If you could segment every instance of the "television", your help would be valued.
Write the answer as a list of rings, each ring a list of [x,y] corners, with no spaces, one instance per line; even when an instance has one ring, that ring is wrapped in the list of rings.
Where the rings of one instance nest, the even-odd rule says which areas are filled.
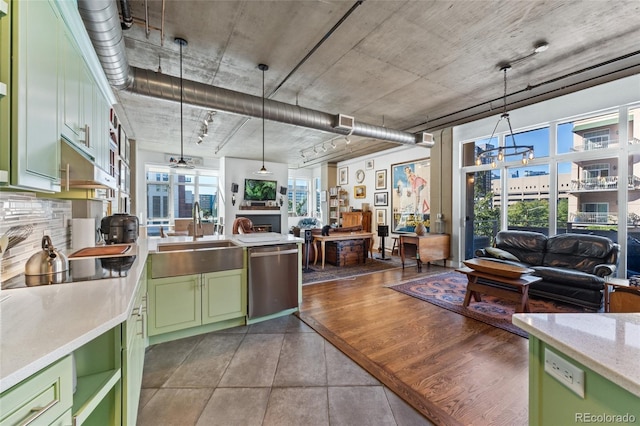
[[[277,181],[269,180],[245,179],[244,194],[244,199],[250,201],[265,201],[276,200],[277,186]]]

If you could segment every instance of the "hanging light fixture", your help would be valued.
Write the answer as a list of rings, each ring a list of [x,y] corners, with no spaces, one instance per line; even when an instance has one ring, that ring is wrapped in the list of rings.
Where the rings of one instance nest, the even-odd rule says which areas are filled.
[[[270,68],[264,64],[259,64],[258,67],[262,72],[262,88],[263,92],[262,99],[262,166],[260,170],[254,172],[254,174],[261,175],[269,175],[273,172],[268,171],[264,165],[265,149],[265,92],[264,73]]]
[[[177,163],[173,163],[169,166],[173,168],[189,169],[193,169],[195,167],[189,164],[184,160],[183,147],[183,83],[182,66],[183,54],[182,56],[183,47],[188,44],[186,40],[178,37],[173,40],[180,46],[180,134],[181,152],[179,161]]]
[[[505,147],[496,147],[480,150],[476,156],[476,165],[489,163],[493,169],[497,167],[497,163],[505,160],[505,158],[515,156],[521,157],[521,161],[525,165],[534,158],[534,147],[530,145],[517,145],[515,140],[509,115],[507,111],[507,71],[512,67],[508,64],[501,66],[500,71],[504,72],[504,84],[503,107],[503,112],[500,117],[494,128],[489,141],[492,141],[498,126],[503,119],[507,121],[511,139],[513,145],[507,146],[505,137]]]

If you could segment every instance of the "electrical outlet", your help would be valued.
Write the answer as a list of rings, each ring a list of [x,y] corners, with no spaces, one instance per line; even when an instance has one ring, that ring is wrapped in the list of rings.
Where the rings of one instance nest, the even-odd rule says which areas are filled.
[[[547,348],[545,348],[545,371],[582,398],[584,399],[584,371],[577,367]]]

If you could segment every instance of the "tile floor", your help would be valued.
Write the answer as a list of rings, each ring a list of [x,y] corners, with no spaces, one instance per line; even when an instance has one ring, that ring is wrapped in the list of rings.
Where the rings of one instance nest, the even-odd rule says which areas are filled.
[[[264,322],[160,344],[148,348],[146,355],[138,425],[204,425],[208,426],[293,425],[432,425],[428,420],[302,322],[296,316],[288,316]]]

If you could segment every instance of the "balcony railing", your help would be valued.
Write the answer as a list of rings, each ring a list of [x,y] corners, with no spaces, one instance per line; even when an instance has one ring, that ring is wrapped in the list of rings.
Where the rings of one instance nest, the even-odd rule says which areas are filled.
[[[571,191],[590,191],[613,190],[617,190],[619,177],[617,176],[607,176],[603,177],[587,178],[579,180],[571,180]],[[634,176],[629,176],[627,180],[627,189],[640,189],[640,177]]]
[[[569,221],[575,223],[585,223],[604,224],[617,223],[617,217],[609,213],[603,212],[578,212],[574,213],[569,213]]]

